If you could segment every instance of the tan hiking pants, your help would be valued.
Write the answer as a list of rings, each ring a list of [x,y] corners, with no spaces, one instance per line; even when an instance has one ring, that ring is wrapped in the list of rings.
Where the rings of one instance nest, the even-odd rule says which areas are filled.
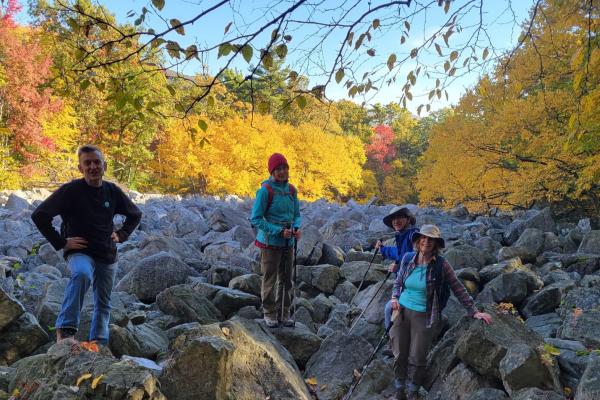
[[[409,385],[418,387],[423,385],[425,378],[425,374],[427,363],[427,357],[434,336],[438,331],[438,327],[439,323],[435,323],[431,328],[426,328],[427,322],[426,313],[413,311],[403,307],[398,316],[394,321],[390,334],[392,349],[395,358],[394,363],[394,369],[395,377],[404,382],[408,379]]]
[[[283,314],[285,318],[289,317],[289,308],[291,303],[292,295],[293,259],[293,247],[283,247],[281,248],[265,248],[261,249],[261,260],[262,282],[261,295],[264,315],[273,319],[281,319],[282,302],[283,304]]]

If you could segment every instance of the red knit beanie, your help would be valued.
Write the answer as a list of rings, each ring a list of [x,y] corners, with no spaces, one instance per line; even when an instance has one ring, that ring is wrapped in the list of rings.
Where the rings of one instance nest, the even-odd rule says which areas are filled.
[[[287,166],[289,165],[286,159],[282,154],[278,153],[274,153],[269,157],[268,164],[268,169],[270,174],[272,174],[273,170],[282,165],[286,165]]]

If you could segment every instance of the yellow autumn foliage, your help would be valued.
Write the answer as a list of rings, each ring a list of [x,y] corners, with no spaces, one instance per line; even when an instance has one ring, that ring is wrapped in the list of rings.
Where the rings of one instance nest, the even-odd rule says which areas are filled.
[[[219,121],[211,121],[205,136],[190,135],[189,128],[197,123],[194,117],[187,121],[177,121],[171,124],[157,145],[151,167],[156,173],[157,185],[171,192],[185,193],[254,195],[261,182],[268,177],[267,160],[271,153],[279,152],[285,155],[290,165],[290,181],[297,186],[301,198],[311,200],[322,198],[333,199],[347,195],[362,184],[362,167],[366,159],[362,144],[358,138],[340,136],[327,133],[317,126],[305,124],[296,127],[277,122],[270,116],[256,114],[247,118],[235,117]]]
[[[418,177],[417,185],[422,203],[448,207],[463,203],[473,210],[480,211],[493,207],[529,207],[536,202],[585,202],[598,206],[597,196],[600,189],[600,108],[600,42],[588,38],[588,19],[584,17],[586,4],[580,1],[570,2],[547,2],[542,4],[530,36],[512,56],[501,59],[494,73],[481,79],[478,84],[463,97],[451,116],[433,128],[428,148],[423,157],[423,167]],[[594,19],[592,31],[598,27],[598,20]],[[600,7],[595,5],[595,13],[600,12]]]

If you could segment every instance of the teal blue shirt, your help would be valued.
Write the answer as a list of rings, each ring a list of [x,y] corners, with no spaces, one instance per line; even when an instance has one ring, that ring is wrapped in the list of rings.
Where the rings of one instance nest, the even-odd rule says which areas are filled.
[[[427,267],[426,263],[421,265],[417,265],[411,273],[406,279],[404,286],[404,289],[401,294],[399,300],[399,304],[411,310],[418,312],[426,312],[426,283]]]
[[[271,204],[267,211],[268,195],[268,190],[263,186],[257,191],[256,198],[252,209],[251,220],[252,225],[258,229],[256,240],[264,245],[271,246],[282,247],[294,245],[294,239],[286,239],[281,236],[281,232],[284,227],[288,225],[294,228],[300,228],[301,219],[299,203],[296,192],[292,197],[290,188],[288,182],[277,182],[271,178],[262,183],[268,183],[273,190],[274,194]]]

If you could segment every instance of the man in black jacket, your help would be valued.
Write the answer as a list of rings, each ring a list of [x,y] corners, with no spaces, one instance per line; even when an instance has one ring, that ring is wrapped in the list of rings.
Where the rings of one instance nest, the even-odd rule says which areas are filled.
[[[116,261],[117,257],[116,244],[125,241],[140,222],[141,212],[117,185],[102,180],[107,165],[101,152],[96,146],[86,145],[78,149],[78,168],[84,178],[71,181],[63,185],[36,208],[31,217],[41,233],[57,251],[63,249],[63,255],[67,261],[71,275],[56,323],[57,341],[75,335],[79,326],[81,308],[88,288],[93,284],[94,300],[94,309],[89,337],[89,341],[96,341],[102,344],[108,344],[111,303],[111,294],[117,267]],[[114,231],[113,220],[115,214],[125,215],[126,219],[121,229]],[[52,225],[52,220],[59,214],[63,221],[60,234]]]

